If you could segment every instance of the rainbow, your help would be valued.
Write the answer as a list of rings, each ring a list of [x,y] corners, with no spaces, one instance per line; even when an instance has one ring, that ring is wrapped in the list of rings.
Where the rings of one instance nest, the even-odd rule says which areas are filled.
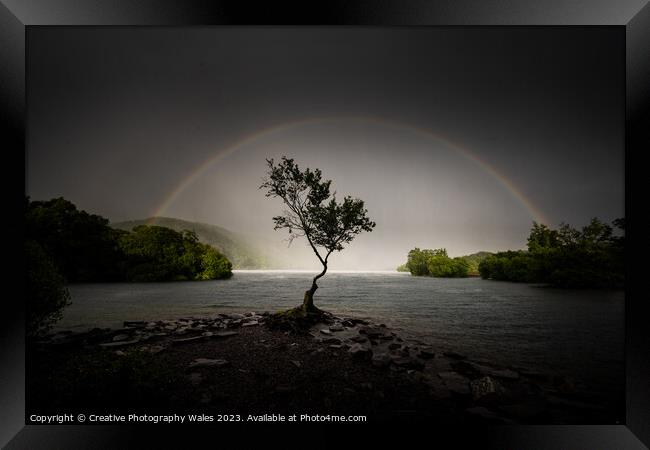
[[[161,217],[180,195],[181,193],[198,179],[211,167],[238,150],[263,138],[285,131],[307,125],[324,123],[329,122],[354,121],[381,125],[415,133],[444,144],[448,148],[453,150],[488,173],[494,179],[520,204],[525,208],[533,220],[539,223],[550,225],[550,222],[540,209],[533,204],[517,187],[493,166],[475,154],[443,137],[435,134],[429,130],[409,124],[384,118],[357,116],[339,116],[337,117],[320,117],[298,120],[267,127],[247,136],[216,152],[197,167],[174,188],[154,211],[150,217],[149,222],[153,222],[156,217]]]

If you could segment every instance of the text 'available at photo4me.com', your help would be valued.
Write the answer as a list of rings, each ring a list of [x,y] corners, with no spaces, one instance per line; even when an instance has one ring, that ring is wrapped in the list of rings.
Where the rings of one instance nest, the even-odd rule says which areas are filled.
[[[306,414],[264,414],[260,415],[220,414],[169,414],[165,415],[137,414],[89,414],[79,413],[75,414],[65,413],[66,414],[47,415],[31,414],[28,419],[28,424],[79,424],[90,423],[94,424],[109,423],[115,424],[124,423],[166,423],[170,424],[228,422],[359,422],[367,422],[367,416],[363,415]]]

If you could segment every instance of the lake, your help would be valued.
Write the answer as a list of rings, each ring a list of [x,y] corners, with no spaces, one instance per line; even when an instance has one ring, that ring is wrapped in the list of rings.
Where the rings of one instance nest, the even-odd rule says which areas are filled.
[[[579,382],[583,390],[608,396],[621,395],[624,384],[624,291],[569,290],[555,289],[526,284],[483,280],[479,278],[445,279],[411,276],[407,273],[389,272],[331,272],[321,279],[315,298],[316,305],[335,314],[369,318],[399,330],[403,334],[429,342],[437,349],[454,351],[476,359],[521,368],[568,376]],[[221,312],[274,311],[299,305],[311,282],[312,272],[274,271],[236,271],[230,280],[195,282],[82,284],[69,286],[73,304],[64,311],[63,319],[56,325],[58,329],[81,330],[96,327],[121,327],[124,320],[144,320],[213,315]]]

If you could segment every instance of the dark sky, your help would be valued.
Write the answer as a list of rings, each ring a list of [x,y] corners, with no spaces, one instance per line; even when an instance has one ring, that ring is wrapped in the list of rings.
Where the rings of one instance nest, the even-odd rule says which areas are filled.
[[[338,192],[363,198],[377,227],[373,233],[361,237],[333,261],[333,269],[385,269],[401,263],[409,249],[446,247],[453,256],[483,250],[522,248],[533,220],[584,225],[593,215],[609,221],[624,214],[624,32],[618,28],[271,28],[90,28],[30,28],[28,48],[29,66],[27,192],[34,200],[64,196],[79,207],[116,221],[143,218],[158,214],[215,224],[279,243],[284,235],[273,231],[271,219],[282,207],[257,189],[264,174],[266,157],[293,156],[301,166],[320,167]],[[313,259],[297,241],[287,253],[307,267]]]

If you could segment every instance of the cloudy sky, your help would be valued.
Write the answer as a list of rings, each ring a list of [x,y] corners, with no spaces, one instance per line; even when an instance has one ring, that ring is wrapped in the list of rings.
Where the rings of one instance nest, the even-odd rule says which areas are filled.
[[[300,241],[287,250],[282,233],[273,231],[271,217],[282,210],[280,202],[266,198],[258,188],[265,171],[265,157],[291,156],[303,167],[320,167],[339,195],[362,197],[378,227],[332,259],[332,269],[388,269],[404,261],[408,249],[446,247],[451,255],[523,247],[533,219],[556,227],[561,221],[580,226],[595,216],[609,221],[624,214],[624,32],[616,28],[466,28],[224,27],[192,28],[43,28],[29,29],[27,194],[36,200],[63,196],[83,209],[119,221],[161,215],[214,224],[267,241],[306,268],[315,262]]]

